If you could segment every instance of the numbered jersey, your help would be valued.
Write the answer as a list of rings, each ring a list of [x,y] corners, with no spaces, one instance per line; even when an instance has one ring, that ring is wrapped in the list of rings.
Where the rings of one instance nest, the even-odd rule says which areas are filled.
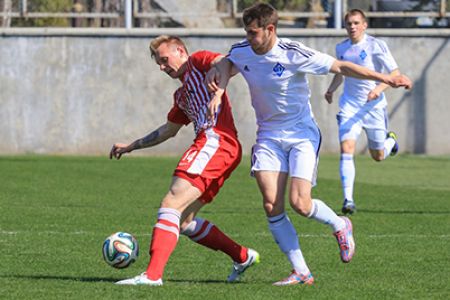
[[[180,160],[176,169],[178,171],[183,171],[192,174],[197,174],[207,178],[218,178],[224,175],[230,166],[237,164],[241,158],[241,145],[235,136],[230,135],[215,128],[208,128],[210,129],[203,130],[196,138],[194,142],[184,154]]]

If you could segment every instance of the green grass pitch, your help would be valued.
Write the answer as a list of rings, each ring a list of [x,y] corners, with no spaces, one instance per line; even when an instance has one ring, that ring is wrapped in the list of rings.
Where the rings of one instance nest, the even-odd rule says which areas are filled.
[[[148,260],[148,247],[160,200],[165,194],[170,183],[172,170],[178,160],[174,158],[126,156],[119,161],[111,161],[105,157],[0,156],[0,298],[7,299],[308,299],[450,299],[450,158],[401,155],[381,163],[372,162],[368,156],[356,156],[357,176],[355,190],[358,212],[352,217],[357,248],[355,257],[349,265],[340,262],[337,244],[328,227],[294,214],[291,208],[286,209],[298,232],[303,253],[316,280],[315,286],[274,287],[270,285],[290,273],[288,262],[273,241],[267,225],[255,181],[248,176],[249,158],[245,158],[212,204],[205,207],[199,215],[214,223],[236,240],[259,251],[262,263],[248,270],[241,282],[236,284],[226,284],[225,280],[231,268],[231,261],[226,255],[203,248],[182,236],[167,266],[162,287],[134,287],[113,285],[115,281],[136,275],[145,270]],[[102,241],[115,231],[125,231],[133,234],[138,239],[141,249],[138,261],[127,269],[117,270],[110,267],[103,261],[101,251]],[[322,199],[336,211],[340,211],[342,197],[338,169],[338,156],[321,156],[317,188],[313,192],[315,197]]]

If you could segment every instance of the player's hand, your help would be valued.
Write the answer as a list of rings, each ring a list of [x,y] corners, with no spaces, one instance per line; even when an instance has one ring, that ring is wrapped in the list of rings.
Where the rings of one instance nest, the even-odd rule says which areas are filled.
[[[222,95],[218,93],[214,93],[209,104],[208,105],[208,111],[207,116],[209,123],[213,124],[215,121],[215,119],[219,110],[222,99]]]
[[[113,157],[117,159],[117,160],[121,158],[122,154],[130,152],[131,150],[130,151],[128,147],[129,145],[127,144],[117,143],[113,145],[109,156],[111,160]]]
[[[413,85],[412,81],[405,75],[400,75],[392,77],[392,79],[389,85],[395,88],[401,87],[405,87],[405,89],[411,89]]]
[[[377,91],[375,90],[371,90],[373,91],[370,91],[367,98],[367,102],[373,101],[373,100],[377,99],[380,95],[381,94]]]
[[[333,102],[333,92],[327,91],[324,96],[327,102],[330,104]]]
[[[219,88],[217,84],[217,81],[218,83],[220,78],[220,74],[218,71],[215,67],[212,67],[206,74],[205,79],[205,83],[209,92],[212,93],[216,92]]]

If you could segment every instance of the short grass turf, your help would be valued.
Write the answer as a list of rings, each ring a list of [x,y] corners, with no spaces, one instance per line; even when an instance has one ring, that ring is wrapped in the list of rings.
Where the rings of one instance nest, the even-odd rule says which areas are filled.
[[[199,215],[211,221],[237,241],[260,252],[262,263],[248,270],[240,283],[228,285],[225,281],[231,269],[231,261],[226,255],[203,248],[182,236],[167,266],[162,287],[133,286],[114,286],[115,281],[136,275],[145,270],[149,258],[148,247],[159,204],[170,183],[172,171],[177,162],[177,158],[161,157],[135,157],[131,155],[116,161],[97,157],[0,156],[0,254],[0,298],[5,299],[304,299],[450,299],[450,157],[432,157],[401,155],[381,163],[374,162],[367,156],[356,156],[357,174],[355,188],[355,197],[358,211],[352,218],[357,246],[356,255],[350,264],[341,264],[336,242],[327,226],[301,217],[288,208],[289,215],[297,230],[304,255],[316,281],[314,286],[275,287],[270,284],[288,275],[291,267],[272,239],[261,204],[261,198],[255,182],[249,175],[249,159],[245,158],[212,204],[205,207]],[[115,231],[125,231],[134,234],[140,243],[141,251],[138,261],[127,269],[117,270],[110,267],[102,260],[101,247],[104,239]],[[322,199],[339,213],[342,202],[338,165],[339,156],[321,156],[317,188],[313,190],[314,197]]]

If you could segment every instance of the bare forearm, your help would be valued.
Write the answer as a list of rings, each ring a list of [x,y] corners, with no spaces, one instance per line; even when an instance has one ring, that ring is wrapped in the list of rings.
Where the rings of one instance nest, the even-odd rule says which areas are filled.
[[[367,68],[358,65],[350,62],[344,61],[335,61],[335,62],[330,70],[331,72],[342,75],[360,79],[366,79],[378,81],[388,84],[390,84],[390,78],[388,75],[376,72]]]
[[[159,139],[160,135],[157,129],[149,134],[135,141],[131,144],[132,149],[135,150],[150,147],[158,144],[162,142],[162,140],[160,141]]]
[[[343,76],[340,74],[335,74],[331,83],[330,84],[329,88],[328,88],[327,92],[334,93],[339,86],[343,81]]]
[[[376,87],[375,89],[377,93],[381,94],[385,90],[389,87],[389,85],[385,83],[379,83]],[[401,74],[399,70],[400,69],[396,69],[390,73],[390,75],[395,76],[397,76]]]
[[[230,61],[224,57],[222,57],[222,59],[214,66],[219,74],[218,79],[217,85],[220,90],[224,91],[232,75],[231,73],[232,65]]]
[[[168,124],[164,124],[157,129],[145,136],[133,142],[130,146],[131,150],[135,150],[145,148],[151,147],[159,144],[176,135],[180,127],[178,126],[171,126]]]

